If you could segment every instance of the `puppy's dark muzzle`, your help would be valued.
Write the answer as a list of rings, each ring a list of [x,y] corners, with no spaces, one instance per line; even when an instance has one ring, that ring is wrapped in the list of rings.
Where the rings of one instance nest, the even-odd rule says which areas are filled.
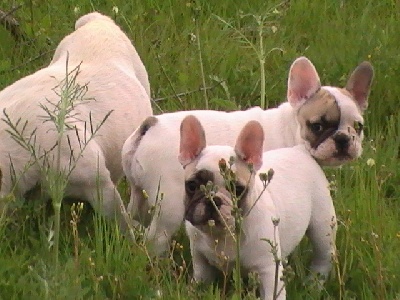
[[[214,220],[217,224],[219,221],[219,214],[217,210],[219,210],[222,204],[221,198],[215,197],[211,200],[204,196],[202,197],[198,197],[193,199],[189,199],[189,201],[185,209],[185,220],[189,221],[193,226],[201,225],[205,225],[210,220]]]
[[[350,137],[344,134],[338,134],[334,136],[333,140],[335,141],[335,145],[336,147],[338,152],[344,154],[345,152],[346,154],[349,148],[350,138]]]
[[[222,201],[220,197],[214,197],[213,199],[214,203],[218,210],[219,208],[220,210],[221,204],[222,206]],[[209,201],[212,206],[212,202],[210,199]],[[214,208],[214,205],[213,206]]]

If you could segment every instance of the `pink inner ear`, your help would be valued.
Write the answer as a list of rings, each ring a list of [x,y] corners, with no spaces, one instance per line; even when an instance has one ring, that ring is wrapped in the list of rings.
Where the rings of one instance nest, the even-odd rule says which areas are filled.
[[[256,172],[261,168],[262,162],[263,147],[264,137],[264,132],[262,127],[260,123],[256,121],[249,121],[242,130],[236,142],[235,151],[238,156],[247,163],[252,164]]]
[[[362,110],[366,110],[368,103],[368,97],[373,77],[373,69],[372,65],[368,62],[363,62],[356,68],[350,77],[346,86],[346,89],[353,95],[354,99],[358,104]]]
[[[289,72],[288,85],[287,98],[289,102],[292,106],[296,107],[317,92],[320,87],[320,80],[317,72],[313,64],[305,57],[301,57],[296,59],[292,65]]]
[[[197,118],[192,115],[188,115],[190,116],[185,117],[181,124],[180,133],[181,133],[180,144],[180,153],[178,158],[181,164],[184,166],[188,164],[196,158],[205,147],[206,143],[204,130],[201,124]]]
[[[368,97],[368,92],[366,92],[365,87],[364,87],[360,85],[355,85],[351,91],[350,92],[353,96],[356,101],[361,108],[364,109],[367,107],[367,101],[366,101]]]

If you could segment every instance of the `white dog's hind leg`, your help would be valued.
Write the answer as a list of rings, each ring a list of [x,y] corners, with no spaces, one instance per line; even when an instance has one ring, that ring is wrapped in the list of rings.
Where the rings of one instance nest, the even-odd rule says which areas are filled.
[[[279,264],[279,268],[276,273],[276,263],[267,267],[267,264],[261,265],[264,269],[258,272],[259,277],[261,284],[260,290],[261,298],[262,299],[270,300],[277,299],[281,300],[286,299],[286,291],[284,283],[281,279],[283,274],[283,268],[282,264]],[[276,289],[276,293],[277,297],[275,298],[274,297],[275,279],[277,275]]]
[[[167,251],[173,234],[176,233],[180,226],[182,225],[184,216],[184,205],[183,201],[177,201],[177,196],[178,200],[183,199],[183,196],[178,196],[176,195],[182,195],[183,191],[180,189],[173,190],[171,186],[167,194],[159,193],[156,191],[149,191],[149,203],[155,203],[153,209],[151,222],[146,232],[146,238],[153,253],[157,255],[161,255]],[[166,187],[171,185],[165,185]]]
[[[127,214],[119,193],[111,178],[110,173],[106,166],[104,158],[99,148],[95,143],[91,143],[85,150],[83,154],[76,163],[76,166],[69,178],[68,194],[75,197],[82,198],[89,202],[94,209],[109,219],[116,219],[123,233],[127,234],[130,226],[129,218]],[[134,238],[130,233],[128,238]]]
[[[169,245],[171,241],[172,236],[179,228],[182,222],[175,222],[176,219],[171,218],[163,217],[162,212],[158,215],[155,215],[152,220],[151,223],[146,232],[146,238],[153,253],[158,256],[165,254],[168,250]]]
[[[310,268],[312,272],[324,276],[319,280],[322,284],[327,278],[331,269],[332,263],[332,257],[336,251],[336,245],[335,245],[337,225],[336,216],[332,201],[329,196],[329,199],[323,198],[319,198],[317,202],[321,203],[324,207],[318,207],[313,208],[310,225],[307,231],[307,234],[313,246],[313,255]]]
[[[197,282],[212,283],[216,280],[218,273],[218,272],[217,268],[211,265],[210,264],[206,258],[199,252],[194,249],[194,250],[191,251],[193,268],[193,279]]]
[[[94,185],[92,184],[88,186],[81,185],[80,187],[75,186],[74,188],[75,190],[80,189],[82,190],[82,194],[97,212],[101,214],[107,218],[111,220],[116,220],[120,228],[122,233],[126,235],[130,240],[134,240],[134,236],[130,229],[132,225],[129,217],[126,211],[122,200],[118,191],[113,183],[110,179],[102,178],[98,183]]]
[[[151,209],[149,205],[146,193],[144,190],[134,184],[130,183],[131,186],[130,191],[130,201],[127,208],[127,211],[136,227],[140,224],[144,226],[149,226],[151,219]]]

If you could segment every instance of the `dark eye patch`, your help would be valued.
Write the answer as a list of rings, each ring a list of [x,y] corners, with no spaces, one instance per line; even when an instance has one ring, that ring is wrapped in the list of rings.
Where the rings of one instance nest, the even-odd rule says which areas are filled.
[[[185,181],[185,190],[188,195],[192,195],[199,189],[201,185],[206,185],[209,181],[213,182],[214,180],[214,175],[212,172],[202,169],[204,170],[200,170],[196,173],[192,177]]]
[[[247,190],[245,186],[238,182],[232,182],[229,184],[231,185],[226,187],[227,190],[238,198],[243,198],[244,195]]]
[[[311,143],[312,148],[316,148],[328,138],[335,132],[337,131],[339,125],[339,121],[329,121],[327,120],[325,115],[321,117],[319,121],[314,122],[306,121],[306,125],[315,136],[315,140]]]
[[[315,134],[322,134],[324,131],[332,128],[336,130],[338,129],[339,123],[338,121],[329,121],[327,120],[325,115],[321,117],[320,120],[314,122],[308,121],[306,121],[306,124],[309,129]]]
[[[358,135],[360,135],[363,130],[364,126],[361,122],[357,122],[357,120],[354,124],[354,128]]]
[[[185,189],[186,193],[190,195],[194,194],[199,187],[199,185],[197,181],[192,179],[191,180],[187,180],[185,183]]]
[[[318,122],[312,123],[310,121],[308,125],[311,130],[314,134],[317,134],[323,131],[324,129],[324,127],[322,123]]]

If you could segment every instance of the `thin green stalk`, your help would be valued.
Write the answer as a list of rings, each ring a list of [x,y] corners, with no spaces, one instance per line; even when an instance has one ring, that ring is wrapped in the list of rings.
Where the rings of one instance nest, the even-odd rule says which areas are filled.
[[[254,15],[250,14],[245,16],[252,16],[258,25],[257,29],[258,33],[258,45],[247,38],[243,31],[237,28],[229,22],[218,16],[214,15],[217,19],[229,28],[232,29],[239,38],[248,48],[253,50],[258,60],[260,67],[260,106],[262,109],[266,109],[266,87],[265,60],[267,55],[276,50],[283,52],[283,49],[275,47],[266,52],[265,47],[263,41],[263,37],[264,31],[266,27],[265,23],[267,18],[270,14],[268,13],[265,15]],[[281,4],[277,4],[279,5],[273,7],[270,11],[271,11]]]
[[[260,67],[260,105],[262,109],[266,109],[266,96],[265,79],[266,81],[265,74],[265,57],[263,41],[263,22],[262,18],[259,18],[258,22],[259,27],[258,31],[259,35],[259,54],[258,52]]]
[[[198,22],[198,18],[195,18],[197,43],[199,59],[200,69],[201,73],[202,83],[203,88],[202,88],[204,96],[205,102],[205,109],[209,109],[209,101],[207,93],[207,88],[205,79],[204,66],[202,57],[200,31]]]
[[[60,110],[57,116],[56,121],[58,124],[57,129],[58,133],[57,140],[57,148],[55,177],[52,177],[56,180],[50,183],[54,184],[54,192],[52,196],[53,205],[55,216],[54,239],[54,262],[55,266],[56,274],[58,274],[59,259],[59,250],[60,228],[60,214],[62,201],[67,178],[66,177],[61,168],[61,146],[64,135],[66,129],[66,121],[68,110],[71,105],[69,102],[71,94],[70,87],[68,68],[68,61],[67,59],[66,67],[65,88],[61,92],[61,97]]]
[[[232,210],[235,224],[234,233],[231,237],[234,239],[236,251],[235,262],[235,267],[233,277],[234,277],[235,293],[237,299],[241,299],[242,288],[241,275],[241,262],[240,255],[241,239],[241,235],[243,219],[241,208],[239,206],[239,202],[241,195],[237,196],[235,183],[236,181],[236,175],[232,170],[232,166],[234,163],[234,159],[232,156],[229,161],[228,166],[224,159],[219,160],[219,167],[221,175],[222,175],[226,185],[228,187],[228,191],[232,198],[232,203],[233,205]]]
[[[55,272],[56,276],[58,274],[59,260],[59,250],[58,252],[59,247],[59,243],[60,223],[60,218],[61,202],[53,200],[53,206],[55,215],[54,234],[54,243],[53,247],[54,255],[54,260]]]
[[[30,27],[31,31],[31,35],[34,36],[35,36],[34,25],[34,17],[33,6],[34,8],[33,0],[30,0],[29,3],[30,20],[31,28]]]
[[[241,271],[240,273],[241,267],[240,257],[241,237],[241,232],[242,218],[238,209],[237,204],[238,201],[235,201],[235,211],[236,209],[235,218],[235,227],[236,243],[236,247],[235,268],[235,274],[234,272],[235,281],[234,279],[235,285],[235,292],[239,300],[241,297],[242,288],[241,275]]]
[[[274,284],[273,299],[275,300],[279,297],[278,288],[279,273],[280,261],[279,259],[276,255],[275,260],[275,273]],[[274,247],[278,247],[278,246],[276,242],[276,228],[277,228],[274,223]],[[277,251],[277,249],[273,250],[276,251]]]

